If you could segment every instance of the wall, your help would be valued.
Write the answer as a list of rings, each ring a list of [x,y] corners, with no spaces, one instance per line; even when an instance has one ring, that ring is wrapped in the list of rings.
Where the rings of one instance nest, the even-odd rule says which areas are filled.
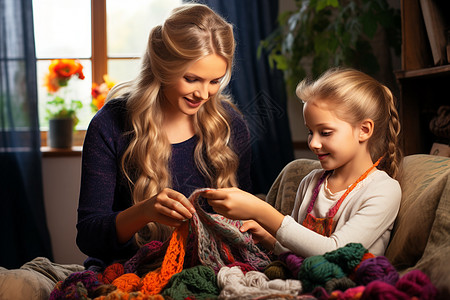
[[[75,157],[44,157],[42,166],[43,172],[44,200],[46,212],[47,222],[49,228],[54,258],[54,262],[62,264],[71,264],[73,263],[82,264],[86,257],[78,248],[75,241],[76,237],[76,224],[78,200],[81,175],[81,156]]]

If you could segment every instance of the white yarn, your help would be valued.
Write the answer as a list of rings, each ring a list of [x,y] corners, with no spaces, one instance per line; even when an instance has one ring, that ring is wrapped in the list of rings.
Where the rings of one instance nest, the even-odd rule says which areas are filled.
[[[253,299],[257,297],[282,294],[287,295],[298,295],[302,289],[301,282],[298,280],[284,280],[280,279],[270,280],[268,278],[264,273],[256,271],[249,271],[244,275],[242,271],[239,267],[235,266],[233,267],[222,267],[217,274],[217,282],[220,289],[221,287],[221,292],[218,298],[221,299]]]

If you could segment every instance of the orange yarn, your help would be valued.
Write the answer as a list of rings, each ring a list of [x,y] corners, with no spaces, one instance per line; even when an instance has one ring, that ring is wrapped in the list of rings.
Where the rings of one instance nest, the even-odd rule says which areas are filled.
[[[133,273],[126,273],[128,274],[124,274],[113,281],[112,284],[118,288],[120,290],[126,292],[131,292],[138,291],[140,290],[142,285],[141,282],[141,278],[135,274]]]
[[[105,296],[101,296],[94,299],[95,300],[164,300],[164,298],[161,294],[155,295],[146,295],[141,292],[128,293],[118,290],[112,292]]]

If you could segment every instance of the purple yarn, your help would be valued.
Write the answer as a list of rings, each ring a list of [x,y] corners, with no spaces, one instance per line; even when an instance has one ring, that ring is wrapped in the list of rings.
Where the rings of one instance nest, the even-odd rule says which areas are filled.
[[[150,257],[159,252],[161,248],[163,243],[159,241],[154,240],[146,244],[140,248],[132,258],[127,261],[124,265],[124,273],[132,273],[136,272],[138,266],[140,265]]]
[[[304,260],[304,258],[297,255],[291,252],[285,252],[279,255],[279,259],[284,262],[292,273],[295,279],[296,278],[297,278],[300,268]]]
[[[437,294],[437,290],[435,286],[431,282],[426,274],[419,270],[412,270],[400,278],[396,285],[397,289],[403,291],[411,297],[416,297],[422,300],[429,300],[436,299]]]
[[[378,280],[390,284],[394,286],[397,282],[399,278],[399,274],[386,257],[382,256],[371,258],[363,261],[360,265],[356,272],[355,277],[355,282],[360,285],[366,285],[373,281]]]
[[[67,299],[68,297],[73,299],[77,299],[77,285],[79,288],[80,282],[86,288],[87,292],[92,291],[102,284],[98,279],[97,273],[90,271],[84,271],[82,272],[75,272],[69,275],[64,281],[58,282],[50,295],[49,300]]]

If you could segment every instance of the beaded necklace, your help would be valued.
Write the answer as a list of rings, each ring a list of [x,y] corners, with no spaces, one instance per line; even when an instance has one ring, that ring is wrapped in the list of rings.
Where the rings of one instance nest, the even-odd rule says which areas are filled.
[[[318,218],[314,217],[311,213],[315,203],[321,186],[327,176],[332,173],[332,170],[326,171],[324,173],[320,178],[313,192],[309,206],[308,205],[307,215],[302,224],[305,227],[325,236],[329,237],[334,230],[335,225],[336,225],[333,219],[339,209],[340,206],[348,194],[356,187],[358,183],[365,179],[368,175],[381,161],[382,157],[380,157],[377,161],[349,187],[347,189],[337,202],[327,213],[325,218]]]

